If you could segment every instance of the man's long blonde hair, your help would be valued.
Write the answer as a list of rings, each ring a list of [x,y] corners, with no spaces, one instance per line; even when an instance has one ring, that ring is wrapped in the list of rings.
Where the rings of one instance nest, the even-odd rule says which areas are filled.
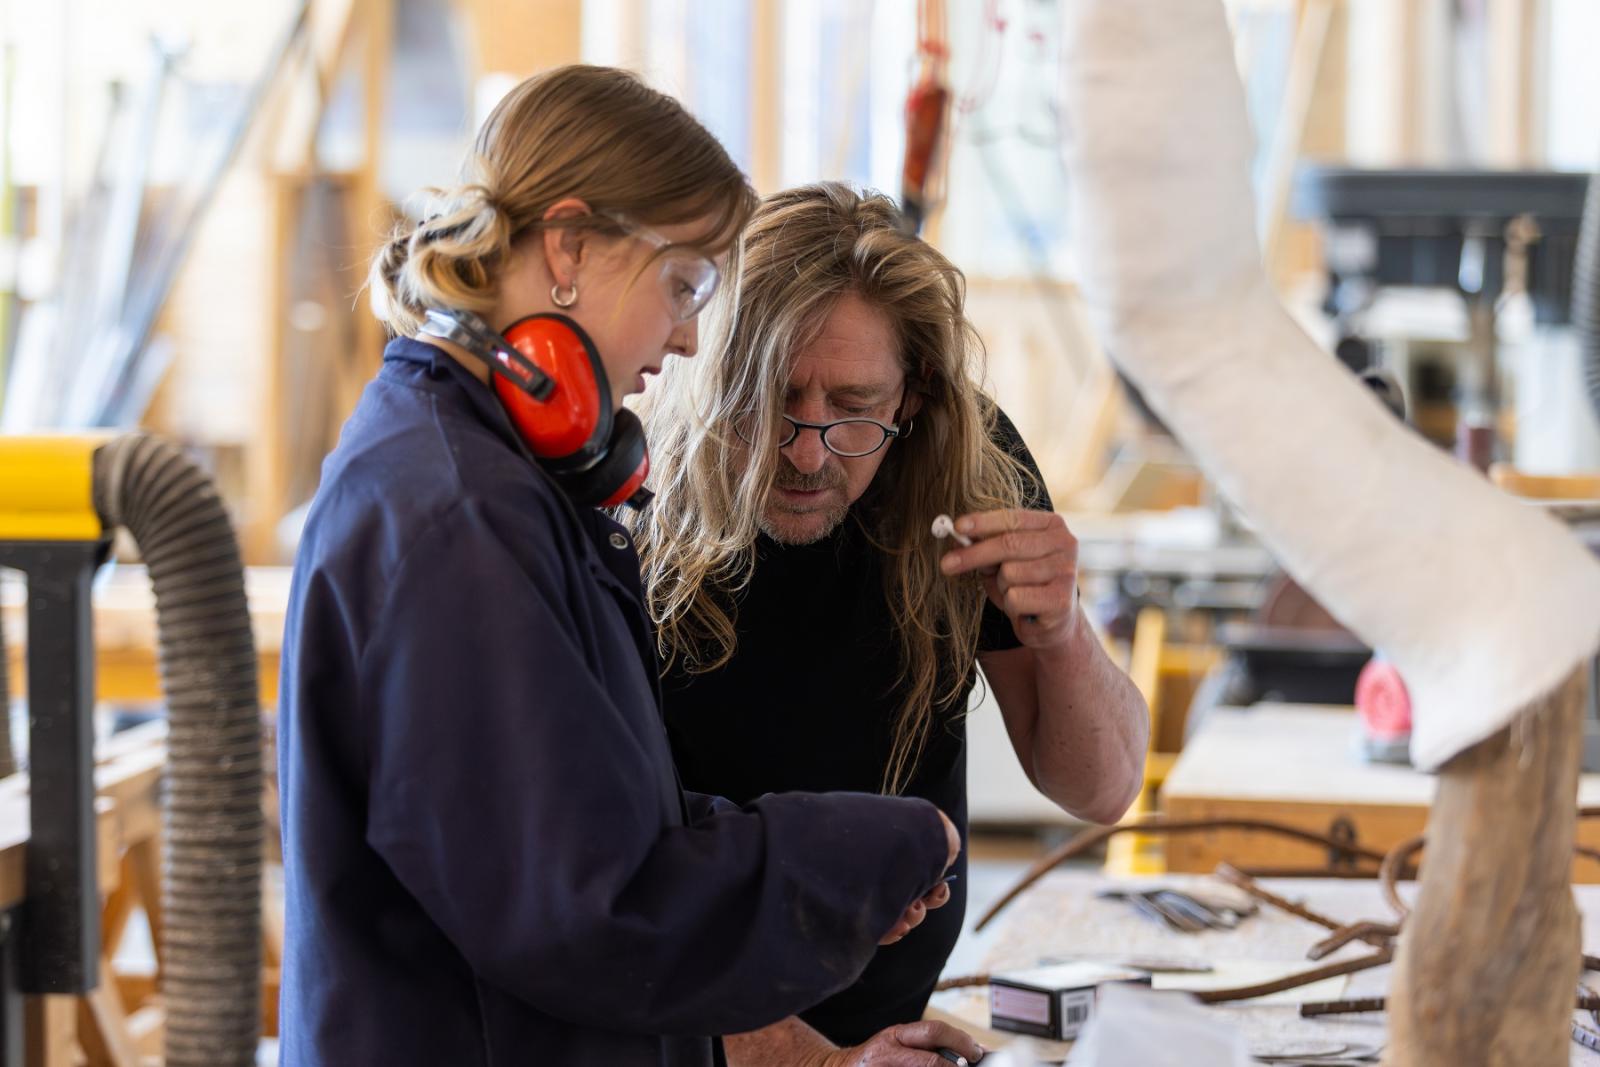
[[[981,371],[982,345],[963,313],[965,281],[961,272],[930,245],[902,231],[900,213],[886,196],[860,194],[840,183],[822,183],[781,192],[764,200],[744,235],[742,270],[708,319],[701,358],[676,365],[640,407],[651,445],[656,501],[644,515],[634,518],[649,605],[664,661],[701,673],[725,665],[738,645],[734,596],[752,578],[760,519],[778,460],[776,448],[751,448],[744,441],[774,441],[795,354],[814,338],[836,301],[849,292],[888,316],[898,341],[908,394],[921,398],[910,436],[893,442],[871,486],[847,516],[883,554],[883,591],[901,652],[900,706],[881,788],[893,794],[905,789],[931,732],[965,690],[975,654],[985,593],[976,577],[950,580],[939,571],[940,544],[929,533],[934,516],[1019,506],[1023,473],[1016,460],[991,439],[995,412],[974,385]]]

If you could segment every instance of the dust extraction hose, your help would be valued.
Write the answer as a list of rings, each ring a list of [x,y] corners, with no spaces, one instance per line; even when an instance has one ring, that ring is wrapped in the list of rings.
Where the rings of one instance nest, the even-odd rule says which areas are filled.
[[[9,680],[9,667],[3,621],[0,621],[0,778],[7,777],[18,770],[13,747],[10,728],[11,716]]]
[[[162,956],[166,1067],[249,1067],[255,1063],[260,1017],[262,820],[262,763],[256,660],[237,541],[220,499],[208,476],[174,445],[136,432],[116,439],[96,452],[94,478],[95,506],[107,524],[128,529],[147,565],[155,594],[162,675],[169,710],[168,775],[166,786]]]
[[[1575,260],[1572,317],[1581,349],[1581,358],[1586,389],[1593,408],[1600,416],[1600,172],[1590,178]]]

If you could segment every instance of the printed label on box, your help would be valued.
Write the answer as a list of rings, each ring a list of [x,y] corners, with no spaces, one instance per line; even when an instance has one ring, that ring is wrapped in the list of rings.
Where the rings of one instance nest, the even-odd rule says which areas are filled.
[[[1060,994],[1060,1032],[1063,1040],[1071,1040],[1077,1037],[1080,1030],[1089,1019],[1095,999],[1095,991],[1091,989],[1066,991]]]
[[[991,1016],[1000,1016],[1043,1027],[1050,1025],[1050,1002],[1047,994],[996,985],[991,987]]]

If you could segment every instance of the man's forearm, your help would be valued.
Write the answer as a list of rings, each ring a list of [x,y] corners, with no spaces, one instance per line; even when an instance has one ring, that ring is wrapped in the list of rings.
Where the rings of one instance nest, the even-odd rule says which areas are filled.
[[[790,1017],[763,1029],[743,1034],[725,1036],[724,1041],[729,1067],[827,1067],[828,1059],[839,1048],[797,1017]]]
[[[1035,780],[1042,792],[1067,810],[1096,822],[1113,823],[1124,813],[1141,787],[1149,734],[1149,716],[1144,700],[1129,677],[1108,657],[1080,608],[1072,639],[1057,648],[1034,649],[1035,687],[1038,702],[1033,734],[1032,761]]]

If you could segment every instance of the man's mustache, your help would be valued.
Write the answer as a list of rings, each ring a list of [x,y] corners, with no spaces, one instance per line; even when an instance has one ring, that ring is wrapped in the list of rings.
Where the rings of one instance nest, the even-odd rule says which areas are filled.
[[[794,491],[813,491],[840,488],[844,485],[843,472],[827,465],[812,474],[801,473],[785,458],[780,455],[778,467],[774,476],[774,487]]]

